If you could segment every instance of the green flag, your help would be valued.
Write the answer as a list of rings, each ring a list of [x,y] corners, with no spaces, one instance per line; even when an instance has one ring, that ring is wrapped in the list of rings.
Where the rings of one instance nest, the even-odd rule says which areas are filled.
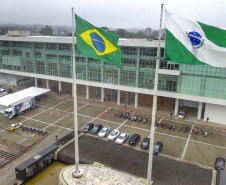
[[[96,27],[91,24],[75,14],[76,24],[76,32],[77,48],[77,52],[86,56],[99,60],[111,63],[115,65],[120,68],[124,67],[123,66],[122,59],[122,53],[118,46],[117,47],[119,36],[114,34],[108,33],[104,30]]]

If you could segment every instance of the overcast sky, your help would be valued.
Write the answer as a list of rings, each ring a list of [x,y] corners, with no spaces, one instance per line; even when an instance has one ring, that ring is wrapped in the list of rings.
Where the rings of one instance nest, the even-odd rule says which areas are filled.
[[[226,26],[226,0],[147,0],[0,0],[0,23],[33,24],[64,25],[71,26],[71,7],[74,7],[74,10],[78,15],[94,25],[100,27],[105,26],[111,28],[145,28],[150,27],[155,29],[159,29],[159,26],[161,3],[165,3],[165,8],[170,12],[178,15],[184,17],[218,27],[225,28]],[[165,23],[163,23],[164,28]]]

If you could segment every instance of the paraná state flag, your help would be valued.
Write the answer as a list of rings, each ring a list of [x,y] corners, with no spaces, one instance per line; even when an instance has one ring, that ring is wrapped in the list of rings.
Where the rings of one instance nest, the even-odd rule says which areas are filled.
[[[120,68],[124,67],[123,66],[122,59],[122,53],[117,44],[119,39],[118,35],[113,34],[109,33],[102,29],[94,26],[88,22],[77,15],[75,13],[76,25],[76,34],[77,48],[77,52],[86,56],[99,60],[111,63],[115,65]]]
[[[189,64],[196,65],[207,64],[215,67],[219,67],[226,68],[226,30],[215,27],[198,22],[186,19],[173,14],[166,11],[166,29],[165,52],[165,60],[170,60],[179,63]]]

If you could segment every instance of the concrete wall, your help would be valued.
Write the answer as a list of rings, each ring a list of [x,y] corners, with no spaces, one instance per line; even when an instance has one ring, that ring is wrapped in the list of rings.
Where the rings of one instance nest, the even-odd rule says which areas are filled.
[[[0,85],[2,84],[13,85],[18,86],[16,85],[21,85],[32,82],[33,80],[33,78],[31,77],[22,76],[10,74],[0,73]]]
[[[204,120],[206,120],[208,116],[209,120],[209,122],[213,122],[225,124],[226,126],[226,106],[217,105],[213,104],[206,104],[205,111]]]

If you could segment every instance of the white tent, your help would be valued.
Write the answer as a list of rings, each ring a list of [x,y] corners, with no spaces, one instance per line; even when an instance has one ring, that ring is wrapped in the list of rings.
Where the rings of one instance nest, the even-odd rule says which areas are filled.
[[[35,97],[50,91],[50,89],[39,88],[35,87],[31,87],[29,88],[21,91],[15,92],[17,93],[10,94],[0,98],[0,106],[2,110],[5,109],[11,105],[14,105],[24,100]]]
[[[0,98],[0,105],[3,106],[8,107],[8,106],[16,103],[22,101],[22,100],[28,98],[26,97],[30,97],[26,95],[14,94],[10,94],[8,95],[7,95],[3,97]]]
[[[24,95],[32,97],[35,97],[50,91],[50,89],[39,88],[35,87],[31,87],[17,92],[15,93],[14,94],[20,95]]]

